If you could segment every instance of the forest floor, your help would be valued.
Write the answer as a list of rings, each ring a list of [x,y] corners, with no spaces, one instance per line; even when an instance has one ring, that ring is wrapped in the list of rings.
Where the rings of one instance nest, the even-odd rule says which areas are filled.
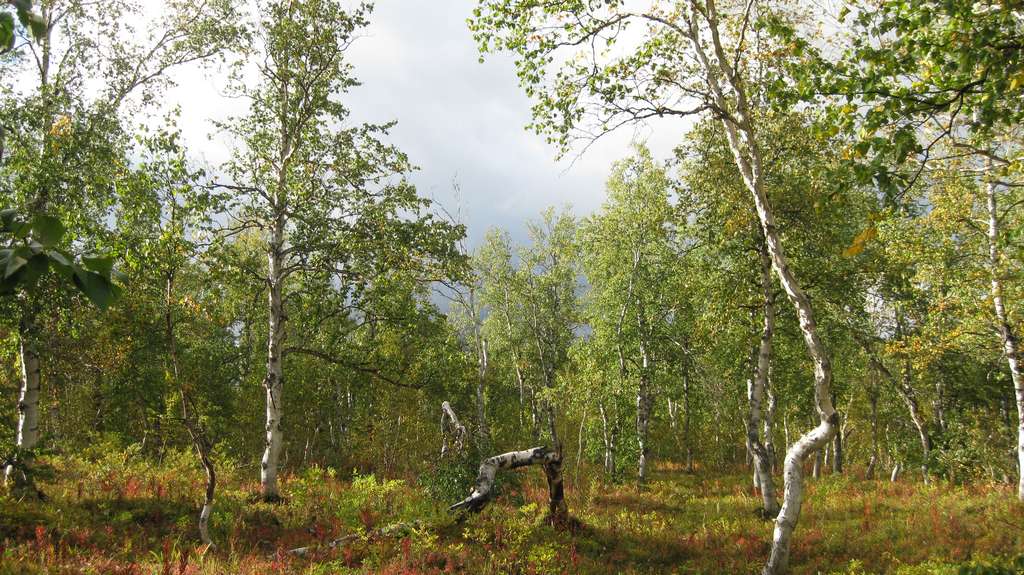
[[[754,514],[758,504],[747,474],[705,471],[689,474],[668,464],[659,466],[645,487],[601,483],[597,469],[566,469],[568,507],[580,525],[571,531],[555,529],[544,522],[546,489],[540,469],[517,470],[497,501],[478,515],[454,519],[438,494],[439,479],[380,480],[370,475],[341,480],[332,470],[315,467],[283,479],[286,501],[275,505],[253,501],[257,485],[235,467],[223,466],[211,531],[218,547],[207,550],[196,541],[194,521],[204,479],[186,453],[157,464],[138,458],[130,451],[99,459],[51,458],[52,479],[39,483],[49,500],[17,499],[0,487],[0,574],[27,573],[178,574],[355,573],[410,574],[451,573],[492,574],[755,573],[767,556],[773,525]],[[908,479],[895,483],[859,479],[856,472],[808,480],[808,494],[793,546],[792,573],[1015,573],[1024,552],[1024,508],[1008,485],[925,485]],[[293,556],[288,549],[316,545],[306,556]],[[347,535],[352,536],[333,549],[325,543]]]

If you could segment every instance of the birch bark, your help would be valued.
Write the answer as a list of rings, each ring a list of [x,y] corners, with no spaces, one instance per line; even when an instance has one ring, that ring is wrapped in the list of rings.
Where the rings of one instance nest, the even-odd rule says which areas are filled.
[[[997,192],[997,184],[993,181],[989,181],[986,186],[986,202],[988,221],[988,253],[991,278],[990,288],[999,332],[1002,340],[1003,352],[1007,359],[1015,394],[1018,416],[1018,437],[1017,448],[1019,476],[1018,481],[1018,499],[1024,500],[1024,376],[1021,372],[1021,359],[1017,335],[1009,319],[1006,311],[1002,281],[1002,254],[1000,250],[1000,234]],[[990,159],[988,169],[992,168]]]

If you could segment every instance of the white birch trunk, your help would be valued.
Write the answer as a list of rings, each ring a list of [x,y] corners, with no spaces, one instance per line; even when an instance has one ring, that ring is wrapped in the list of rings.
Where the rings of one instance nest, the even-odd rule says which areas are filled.
[[[284,315],[282,291],[283,285],[282,266],[283,222],[276,229],[268,257],[270,270],[269,309],[269,327],[267,361],[267,371],[264,381],[266,396],[266,407],[265,448],[261,463],[261,485],[262,497],[267,500],[276,500],[280,498],[277,479],[283,436],[281,422],[284,414],[283,405],[283,374],[282,341],[284,337]]]
[[[1002,256],[999,249],[1000,233],[995,182],[989,181],[986,187],[988,226],[989,261],[991,277],[991,292],[994,309],[1003,346],[1003,352],[1007,359],[1015,394],[1018,416],[1018,441],[1017,448],[1019,477],[1018,478],[1018,499],[1024,500],[1024,376],[1021,372],[1021,361],[1016,333],[1011,325],[1006,312],[1003,292],[1001,264]],[[991,160],[988,166],[991,170]]]
[[[754,377],[748,380],[748,410],[746,420],[746,441],[748,452],[752,457],[755,487],[761,490],[763,505],[762,511],[765,517],[775,517],[779,510],[771,468],[769,453],[762,442],[760,436],[762,405],[767,384],[772,355],[773,337],[775,321],[774,296],[771,283],[771,262],[766,250],[762,247],[760,254],[764,321],[757,354]]]
[[[30,450],[36,447],[39,437],[39,397],[41,386],[41,371],[35,317],[37,310],[29,297],[22,310],[22,317],[19,327],[19,355],[22,371],[17,409],[18,417],[16,436],[16,445],[19,450]],[[39,16],[47,24],[44,35],[38,39],[40,53],[38,62],[39,82],[38,94],[42,97],[44,104],[41,126],[42,145],[40,153],[44,155],[49,148],[54,111],[51,105],[50,74],[53,28],[50,18],[50,3],[44,2],[39,7]],[[39,189],[31,205],[31,210],[38,213],[45,213],[49,202],[49,190],[44,187]],[[5,467],[5,484],[16,473],[13,464]]]
[[[774,429],[775,417],[777,409],[777,401],[775,396],[769,379],[765,389],[767,400],[767,407],[764,418],[764,444],[767,454],[769,462],[769,467],[772,473],[775,473],[777,466],[777,458],[774,440]]]
[[[615,452],[616,434],[616,430],[614,424],[610,424],[606,410],[603,404],[599,406],[602,423],[602,427],[604,448],[604,468],[608,478],[610,479],[614,478],[616,470]]]
[[[645,346],[641,345],[641,365],[640,384],[638,389],[636,402],[637,410],[636,428],[639,451],[638,468],[638,479],[642,484],[647,478],[647,461],[649,453],[648,439],[652,402],[649,377],[649,357]]]
[[[40,364],[34,337],[34,331],[26,322],[22,322],[19,332],[19,349],[22,367],[21,381],[19,399],[17,407],[18,415],[16,446],[19,452],[33,449],[37,446],[39,437],[39,399],[41,384]],[[5,481],[12,481],[18,483],[16,470],[14,464],[7,464],[5,471]]]
[[[485,384],[488,372],[488,344],[487,339],[481,336],[478,330],[479,359],[478,357],[478,377],[476,389],[476,400],[478,433],[480,440],[485,443],[489,442],[490,434],[486,418],[485,397]]]

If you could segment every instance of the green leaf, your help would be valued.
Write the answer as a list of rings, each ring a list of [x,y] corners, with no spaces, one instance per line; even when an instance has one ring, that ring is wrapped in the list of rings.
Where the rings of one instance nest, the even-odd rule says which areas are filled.
[[[8,232],[12,231],[17,215],[17,209],[5,209],[0,211],[0,231]]]
[[[32,227],[35,239],[45,247],[52,247],[58,243],[65,233],[65,229],[60,220],[52,216],[44,215],[37,215],[32,222]]]
[[[47,29],[47,25],[46,21],[42,16],[31,11],[31,2],[22,2],[17,8],[18,17],[22,25],[30,31],[34,38],[38,40],[45,36]]]
[[[89,271],[76,266],[74,270],[74,283],[84,295],[98,307],[102,310],[106,310],[113,302],[116,297],[115,289],[107,278],[97,273]]]
[[[48,271],[50,260],[44,253],[36,253],[28,262],[24,269],[18,281],[25,286],[32,286],[44,274]]]
[[[105,278],[109,278],[113,267],[113,258],[101,256],[83,256],[82,260],[84,267],[93,272],[95,272],[101,275]]]
[[[14,21],[13,16],[9,13],[5,12],[0,14],[0,51],[5,51],[13,48],[15,38],[14,31]]]
[[[50,260],[51,266],[54,270],[66,278],[70,279],[73,275],[74,271],[74,259],[68,254],[58,250],[47,250],[45,253]]]
[[[22,267],[26,265],[33,255],[30,249],[26,246],[20,246],[10,252],[6,259],[6,264],[3,278],[9,278],[19,271]]]

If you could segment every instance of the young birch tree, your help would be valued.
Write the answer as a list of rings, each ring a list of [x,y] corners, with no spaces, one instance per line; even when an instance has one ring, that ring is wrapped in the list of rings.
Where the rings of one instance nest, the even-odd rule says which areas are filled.
[[[675,300],[673,272],[677,265],[671,245],[673,234],[671,222],[672,210],[668,200],[669,182],[664,169],[657,166],[646,148],[638,146],[634,157],[616,164],[608,184],[609,198],[600,211],[585,222],[580,233],[585,272],[590,285],[588,321],[594,331],[594,338],[608,341],[596,344],[616,351],[618,367],[607,377],[635,381],[636,438],[639,449],[637,468],[639,481],[646,481],[650,448],[649,433],[661,360],[668,355],[669,339],[665,333]]]
[[[258,62],[254,84],[237,86],[239,93],[250,101],[249,114],[223,126],[242,143],[225,169],[230,181],[219,185],[236,194],[229,221],[220,236],[225,240],[250,230],[258,234],[267,266],[246,271],[267,296],[266,372],[263,382],[266,399],[265,447],[261,463],[261,495],[268,500],[279,499],[278,477],[285,410],[285,355],[297,353],[377,375],[377,370],[339,356],[333,351],[298,344],[287,346],[289,309],[314,296],[322,287],[330,285],[336,309],[323,312],[330,315],[358,313],[358,300],[378,276],[406,272],[421,281],[448,277],[449,264],[460,260],[454,243],[463,235],[463,228],[440,221],[427,211],[429,205],[403,176],[412,169],[405,154],[379,140],[390,126],[347,125],[348,111],[337,98],[357,84],[345,54],[359,29],[367,25],[368,4],[349,11],[334,0],[260,2],[257,41],[249,61]],[[317,333],[310,333],[303,342],[315,342]]]

